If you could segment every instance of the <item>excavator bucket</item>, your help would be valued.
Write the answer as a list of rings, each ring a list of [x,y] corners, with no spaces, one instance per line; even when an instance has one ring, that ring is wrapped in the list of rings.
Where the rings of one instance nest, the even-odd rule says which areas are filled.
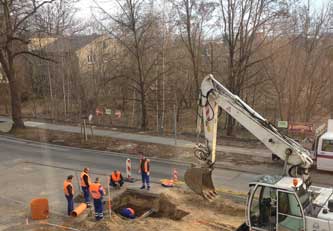
[[[186,171],[184,176],[185,182],[190,189],[196,193],[202,196],[206,199],[210,201],[214,199],[217,195],[212,179],[212,168],[204,167],[195,167],[195,166],[190,168]]]

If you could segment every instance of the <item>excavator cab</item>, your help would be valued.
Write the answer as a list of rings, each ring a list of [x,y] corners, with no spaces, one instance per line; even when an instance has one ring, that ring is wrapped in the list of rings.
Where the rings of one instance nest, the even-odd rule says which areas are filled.
[[[301,180],[298,180],[296,187],[293,185],[295,179],[290,177],[272,176],[264,176],[259,181],[250,184],[250,189],[247,202],[247,224],[250,230],[271,231],[303,231],[305,226],[305,221],[302,200],[306,205],[308,195],[304,189]]]
[[[212,171],[213,169],[208,167],[204,167],[192,166],[192,167],[188,169],[185,173],[184,178],[186,183],[188,187],[196,193],[202,196],[206,199],[211,201],[215,198],[217,194],[212,180]]]

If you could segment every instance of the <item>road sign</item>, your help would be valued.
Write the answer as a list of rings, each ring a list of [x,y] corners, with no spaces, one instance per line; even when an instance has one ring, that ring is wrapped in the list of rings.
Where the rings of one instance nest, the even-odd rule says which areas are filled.
[[[122,113],[120,113],[122,112],[118,110],[115,112],[115,116],[118,118],[121,118]]]
[[[295,123],[289,123],[289,124],[288,128],[289,132],[293,133],[304,134],[314,135],[315,130],[314,129],[313,124],[311,123],[293,122]]]
[[[280,128],[288,128],[288,121],[278,121],[277,127]]]
[[[112,110],[109,108],[105,108],[105,114],[107,115],[111,115],[112,114]]]
[[[96,116],[100,116],[104,114],[103,113],[102,109],[98,108],[96,108]]]

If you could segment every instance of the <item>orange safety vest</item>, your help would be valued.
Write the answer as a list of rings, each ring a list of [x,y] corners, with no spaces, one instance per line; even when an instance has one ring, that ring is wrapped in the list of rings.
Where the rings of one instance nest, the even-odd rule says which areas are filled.
[[[87,187],[87,186],[84,181],[83,176],[86,175],[87,175],[88,179],[89,186],[91,184],[90,177],[86,172],[82,171],[80,175],[80,186],[83,187]]]
[[[70,182],[66,180],[64,182],[64,192],[66,196],[69,196],[69,193],[67,189],[67,186],[70,185],[72,186],[72,195],[74,195],[74,188],[71,182]]]
[[[149,172],[150,169],[148,168],[150,168],[149,163],[150,162],[146,159],[147,160],[140,160],[141,164],[140,162],[141,170],[142,171],[146,173]]]
[[[91,194],[93,199],[100,199],[102,195],[101,196],[100,189],[102,187],[103,192],[104,190],[100,183],[92,183],[89,188],[89,190]]]
[[[126,208],[133,214],[131,215],[135,215],[135,211],[131,208]]]
[[[119,182],[121,180],[121,176],[120,171],[115,171],[117,172],[112,172],[111,179],[112,177],[112,181],[117,182]]]

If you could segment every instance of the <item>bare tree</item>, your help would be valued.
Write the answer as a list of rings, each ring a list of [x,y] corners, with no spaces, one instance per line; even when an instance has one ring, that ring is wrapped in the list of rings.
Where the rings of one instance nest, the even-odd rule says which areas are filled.
[[[294,120],[309,122],[311,118],[322,111],[319,102],[322,101],[328,92],[328,82],[330,77],[329,70],[330,61],[329,56],[330,36],[328,32],[329,25],[332,21],[329,11],[330,7],[324,7],[319,14],[310,11],[309,5],[305,5],[294,10],[290,10],[290,17],[284,22],[279,23],[289,25],[284,27],[289,29],[284,32],[284,37],[275,41],[270,48],[270,52],[274,53],[271,57],[264,62],[264,68],[267,76],[271,82],[275,93],[280,117],[281,120],[296,121]]]
[[[177,17],[176,25],[177,24],[181,39],[189,55],[192,64],[191,69],[192,74],[195,85],[195,92],[196,98],[199,94],[200,82],[200,78],[199,76],[200,72],[201,58],[203,54],[203,43],[205,40],[205,33],[207,34],[209,31],[209,23],[212,19],[213,13],[215,9],[216,5],[213,1],[195,0],[181,0],[177,1],[171,1],[176,11]]]
[[[101,7],[98,8],[102,13],[104,17],[100,21],[106,31],[123,46],[128,53],[127,61],[129,74],[127,75],[131,89],[139,95],[138,99],[132,99],[140,103],[141,115],[141,129],[147,129],[147,95],[150,90],[151,92],[151,87],[159,76],[154,75],[154,68],[161,56],[160,45],[159,41],[161,41],[157,17],[153,13],[152,2],[141,0],[115,0],[119,8],[118,13],[110,13]]]
[[[20,94],[18,86],[18,79],[14,72],[16,67],[15,62],[18,57],[25,54],[39,56],[33,53],[32,53],[27,50],[28,41],[25,35],[29,28],[29,24],[28,23],[30,19],[41,7],[54,1],[55,0],[46,0],[42,1],[34,0],[0,0],[0,6],[2,10],[2,19],[0,43],[0,62],[4,73],[9,82],[11,98],[12,115],[14,123],[14,128],[24,127],[24,124],[22,120],[21,109],[21,103]]]
[[[241,95],[242,88],[247,81],[256,76],[255,72],[250,72],[251,68],[265,59],[265,57],[255,57],[259,48],[263,45],[269,34],[267,30],[271,21],[277,16],[283,14],[283,12],[276,0],[250,0],[246,1],[240,0],[219,0],[220,15],[219,15],[220,29],[222,33],[222,40],[225,45],[223,49],[226,49],[226,63],[226,84],[229,90],[238,95]],[[226,121],[227,135],[232,135],[234,124],[235,124],[234,119],[230,116],[228,116]]]
[[[75,6],[80,0],[55,0],[54,4],[49,4],[45,5],[36,13],[32,19],[35,33],[39,33],[51,35],[63,35],[68,34],[66,35],[74,34],[82,31],[87,26],[75,17],[78,10]]]

